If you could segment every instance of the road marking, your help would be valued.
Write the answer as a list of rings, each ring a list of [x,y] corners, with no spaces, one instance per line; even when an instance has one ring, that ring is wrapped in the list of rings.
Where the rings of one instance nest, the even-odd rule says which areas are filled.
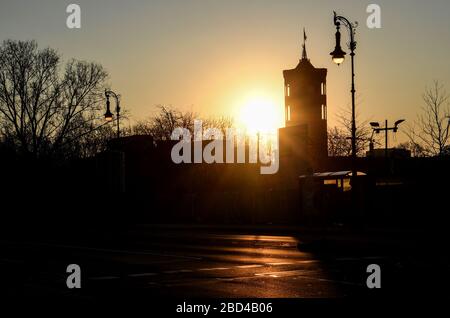
[[[363,257],[346,257],[336,258],[337,261],[354,261],[367,260],[371,260],[384,259],[387,257],[381,256],[367,256]]]
[[[266,265],[273,266],[289,265],[290,265],[294,264],[290,262],[276,262],[272,263],[266,263]]]
[[[253,268],[258,268],[266,266],[272,266],[293,265],[298,263],[301,264],[306,263],[310,263],[319,262],[316,260],[302,260],[304,261],[288,262],[275,262],[263,264],[259,264],[239,265],[232,267],[215,267],[211,268],[189,269],[185,269],[164,271],[161,273],[166,274],[191,273],[198,271],[213,271],[230,270],[234,268],[244,269]],[[272,277],[279,277],[280,273],[289,273],[289,270],[284,272],[277,272],[259,273],[254,275],[259,276],[264,276],[266,275]],[[157,273],[137,273],[135,274],[129,274],[128,277],[139,277],[154,276],[159,274]],[[227,278],[228,281],[231,278]],[[106,277],[102,279],[107,279]]]
[[[188,272],[192,272],[192,270],[184,269],[180,270],[175,270],[167,271],[163,271],[163,273],[168,274],[184,273]]]
[[[161,256],[187,259],[200,260],[203,258],[199,257],[181,255],[171,254],[156,253],[148,251],[140,251],[124,250],[114,249],[100,248],[81,246],[70,245],[58,244],[43,243],[29,242],[25,242],[24,244],[39,246],[62,248],[76,249],[92,251],[101,252],[119,253],[128,254],[135,254],[146,255]]]
[[[341,258],[336,258],[337,261],[357,261],[360,259],[356,257],[343,257]]]
[[[198,269],[198,271],[207,271],[222,270],[227,270],[231,268],[222,267],[218,267],[216,268],[206,268]]]
[[[232,281],[236,279],[237,278],[216,278],[216,280],[223,281]]]
[[[135,274],[130,274],[127,276],[132,277],[138,277],[153,276],[158,275],[155,273],[139,273]]]
[[[292,276],[305,273],[305,270],[294,270],[290,271],[282,271],[274,272],[256,273],[253,275],[257,276],[262,276],[277,277],[288,276]]]
[[[317,260],[304,260],[300,261],[296,261],[295,263],[298,264],[303,264],[316,263],[320,261]]]
[[[387,257],[379,256],[368,256],[366,257],[362,257],[362,259],[373,260],[379,259],[383,259]]]
[[[266,263],[266,265],[273,266],[291,265],[298,264],[304,264],[315,263],[320,262],[317,260],[299,260],[301,261],[287,262],[274,262]]]
[[[88,279],[93,280],[108,280],[119,279],[119,277],[115,276],[105,276],[101,277],[91,277]]]
[[[349,285],[362,286],[362,284],[344,281],[327,279],[323,278],[308,276],[305,275],[306,270],[295,270],[293,271],[276,272],[262,273],[255,273],[254,276],[257,277],[274,277],[272,278],[285,277],[292,276],[299,277],[305,279],[315,280],[320,281],[335,283],[344,284]]]
[[[244,265],[236,266],[236,268],[255,268],[262,267],[264,266],[259,264],[256,264],[252,265]]]
[[[23,260],[9,259],[1,259],[0,262],[5,263],[24,263],[24,261]]]
[[[306,279],[322,281],[327,282],[342,284],[348,285],[359,286],[364,286],[363,284],[350,282],[338,280],[333,280],[329,279],[312,277],[300,275],[296,276],[299,277]]]

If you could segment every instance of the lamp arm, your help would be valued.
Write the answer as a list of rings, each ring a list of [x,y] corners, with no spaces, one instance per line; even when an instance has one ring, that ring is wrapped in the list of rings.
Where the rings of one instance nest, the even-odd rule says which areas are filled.
[[[350,39],[349,48],[353,52],[356,48],[356,44],[357,44],[355,40],[356,27],[358,26],[358,22],[355,21],[354,23],[351,22],[346,18],[342,16],[338,16],[334,10],[334,23],[336,27],[340,27],[341,23],[348,29]]]
[[[108,97],[110,96],[108,95],[112,95],[115,98],[116,102],[116,110],[119,111],[120,111],[120,95],[118,95],[114,92],[110,90],[105,90],[105,96]]]

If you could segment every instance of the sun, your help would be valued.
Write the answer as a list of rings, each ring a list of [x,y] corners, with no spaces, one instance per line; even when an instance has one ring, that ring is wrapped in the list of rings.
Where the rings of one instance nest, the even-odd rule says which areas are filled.
[[[263,95],[255,95],[247,97],[240,108],[239,119],[240,124],[249,132],[253,133],[257,132],[272,133],[282,126],[283,120],[282,115],[282,108],[276,103],[274,99]]]

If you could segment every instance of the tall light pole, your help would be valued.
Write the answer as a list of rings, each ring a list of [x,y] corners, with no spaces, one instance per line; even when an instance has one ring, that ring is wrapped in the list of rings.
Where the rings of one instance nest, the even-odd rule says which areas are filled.
[[[450,116],[446,116],[447,120],[448,119],[446,131],[446,135],[444,140],[447,141],[448,139],[450,124]],[[444,146],[445,148],[445,145]]]
[[[388,121],[386,118],[385,123],[385,127],[381,128],[379,123],[377,122],[371,122],[370,124],[374,132],[378,134],[382,131],[386,132],[385,133],[385,158],[389,157],[388,156],[388,131],[391,130],[395,133],[398,131],[398,126],[405,121],[404,119],[400,119],[395,122],[393,127],[388,127]],[[373,137],[373,132],[372,135]]]
[[[117,130],[117,138],[120,138],[120,95],[119,95],[114,92],[110,90],[105,90],[106,104],[106,111],[104,115],[106,121],[112,121],[113,119],[113,114],[111,113],[110,106],[110,96],[114,97],[116,101],[116,110]]]
[[[345,59],[346,52],[342,50],[340,42],[341,38],[340,29],[341,23],[348,29],[350,40],[349,46],[351,59],[351,87],[352,109],[351,131],[352,165],[352,178],[353,186],[356,179],[356,136],[355,93],[355,84],[354,59],[356,46],[355,35],[355,30],[357,26],[357,22],[352,23],[346,18],[342,16],[338,16],[334,10],[334,17],[333,21],[336,28],[335,39],[336,37],[336,45],[334,51],[329,54],[332,56],[332,61],[338,65],[340,65]]]

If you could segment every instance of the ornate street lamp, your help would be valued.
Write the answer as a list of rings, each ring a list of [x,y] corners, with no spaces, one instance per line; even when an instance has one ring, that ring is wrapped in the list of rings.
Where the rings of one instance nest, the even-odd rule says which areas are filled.
[[[340,29],[341,23],[348,29],[349,33],[350,41],[349,45],[351,60],[351,85],[352,107],[351,133],[352,163],[352,183],[354,187],[357,172],[356,169],[356,131],[355,108],[355,88],[354,79],[355,75],[354,70],[354,59],[356,46],[355,35],[355,30],[357,26],[357,22],[352,23],[346,18],[342,16],[338,16],[335,11],[334,13],[333,23],[336,27],[336,31],[335,36],[336,42],[335,49],[330,54],[334,63],[340,65],[345,59],[346,52],[342,50],[340,42],[341,42],[341,38]]]
[[[120,138],[120,95],[118,95],[114,92],[110,90],[105,90],[106,104],[106,112],[104,115],[106,121],[112,121],[113,119],[113,115],[110,109],[110,96],[114,97],[116,101],[116,109],[117,129],[117,138]]]
[[[341,41],[340,26],[339,22],[336,26],[337,30],[335,34],[336,41],[336,45],[334,51],[333,51],[329,54],[332,55],[332,61],[338,65],[340,65],[345,59],[346,52],[342,50],[340,43]]]

